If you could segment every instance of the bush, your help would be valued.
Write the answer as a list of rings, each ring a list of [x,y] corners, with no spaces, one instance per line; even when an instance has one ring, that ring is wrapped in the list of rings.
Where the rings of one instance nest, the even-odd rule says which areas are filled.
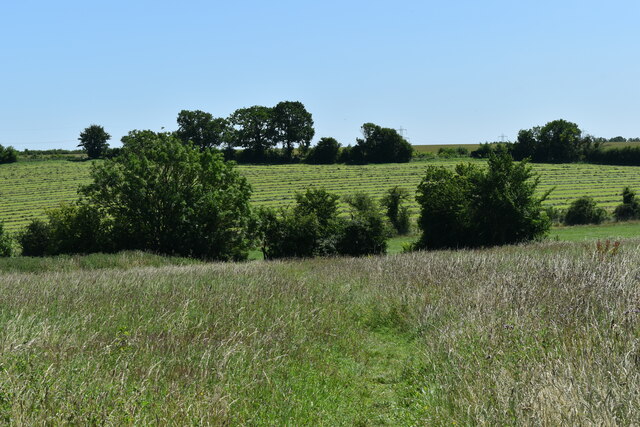
[[[317,164],[332,164],[337,162],[338,160],[340,148],[340,144],[336,139],[329,137],[322,137],[315,147],[311,148],[306,158],[306,163]]]
[[[9,234],[5,231],[3,222],[0,222],[0,257],[10,257],[13,253],[13,240]]]
[[[235,170],[232,164],[224,162],[221,153],[208,149],[199,150],[168,133],[156,133],[149,131],[133,131],[123,138],[123,147],[119,155],[94,166],[91,172],[93,183],[79,190],[86,198],[86,202],[107,218],[114,250],[135,249],[151,251],[164,254],[221,260],[240,259],[246,258],[250,244],[249,226],[251,217],[249,201],[251,191],[246,179]]]
[[[365,193],[358,193],[346,197],[345,200],[351,209],[351,216],[350,220],[344,221],[340,229],[340,235],[337,244],[337,252],[343,255],[358,256],[363,255],[382,254],[386,252],[387,245],[386,241],[389,233],[382,215],[373,199]]]
[[[0,146],[0,164],[11,163],[18,161],[17,160],[18,152],[14,148],[10,146],[6,147],[6,148],[1,145]]]
[[[28,225],[18,236],[18,241],[22,249],[22,256],[43,256],[51,254],[52,238],[51,226],[40,219],[36,219],[31,221]]]
[[[361,127],[364,139],[357,139],[357,145],[346,152],[348,153],[347,163],[357,164],[366,163],[376,163],[409,162],[413,154],[413,148],[410,143],[403,138],[396,130],[389,128],[383,128],[372,123],[366,123]]]
[[[338,197],[322,189],[316,190],[309,189],[304,193],[296,194],[296,205],[291,209],[276,210],[267,208],[260,209],[258,213],[259,233],[262,251],[266,259],[301,257],[309,257],[340,254],[356,256],[370,254],[385,253],[388,230],[376,203],[364,193],[346,197],[345,201],[350,205],[351,219],[338,218]]]
[[[385,208],[387,217],[393,226],[397,234],[402,235],[407,234],[410,230],[410,210],[402,204],[409,199],[409,192],[404,188],[396,186],[395,187],[388,189],[383,196],[380,203]]]
[[[515,163],[504,148],[490,155],[487,170],[483,170],[474,165],[458,165],[454,171],[439,167],[430,166],[418,189],[416,198],[421,208],[418,224],[423,233],[416,245],[417,248],[448,248],[501,245],[522,242],[539,238],[548,232],[550,221],[542,209],[541,203],[547,196],[536,197],[534,193],[539,179],[533,179],[531,168],[526,162]]]
[[[277,211],[265,207],[258,212],[259,232],[262,250],[265,259],[269,259],[293,257],[311,257],[319,255],[327,255],[336,253],[336,243],[339,234],[340,222],[338,218],[338,203],[339,197],[322,189],[307,189],[305,193],[296,193],[296,206],[292,209],[284,209]]]
[[[443,147],[439,148],[438,153],[438,157],[446,158],[461,157],[465,157],[469,156],[469,152],[467,148],[459,146],[457,147]]]
[[[635,197],[636,196],[635,192],[628,187],[624,188],[622,195],[623,197],[623,203],[615,208],[614,214],[616,221],[622,221],[636,219],[640,219],[640,202],[637,201]]]
[[[598,207],[594,199],[587,196],[585,196],[573,201],[565,214],[565,224],[569,225],[590,224],[599,224],[606,219],[607,214],[605,209]]]

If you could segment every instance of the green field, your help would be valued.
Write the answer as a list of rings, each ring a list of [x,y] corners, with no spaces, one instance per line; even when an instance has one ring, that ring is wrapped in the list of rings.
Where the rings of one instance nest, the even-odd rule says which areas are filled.
[[[428,165],[441,165],[452,167],[463,160],[483,164],[483,160],[464,159],[420,161],[403,164],[390,164],[355,166],[351,165],[242,165],[237,168],[246,175],[254,190],[252,200],[256,205],[285,206],[291,203],[295,193],[311,186],[322,187],[341,195],[362,191],[377,197],[385,190],[396,185],[406,188],[413,194]],[[55,207],[62,202],[71,202],[77,197],[76,190],[78,186],[89,182],[90,162],[52,160],[35,162],[22,162],[0,165],[0,220],[4,221],[8,230],[15,231],[26,225],[31,219],[43,216],[45,209]],[[621,202],[621,190],[625,185],[640,190],[640,167],[581,164],[536,164],[533,169],[541,175],[540,192],[555,188],[546,204],[564,208],[575,198],[585,195],[593,196],[600,205],[610,210]]]
[[[324,258],[301,261],[230,263],[206,263],[135,253],[33,259],[18,257],[0,260],[0,422],[9,425],[595,425],[637,425],[640,421],[640,348],[639,282],[640,240],[624,240],[616,255],[597,251],[595,244],[554,242],[480,250],[418,252],[384,257]]]

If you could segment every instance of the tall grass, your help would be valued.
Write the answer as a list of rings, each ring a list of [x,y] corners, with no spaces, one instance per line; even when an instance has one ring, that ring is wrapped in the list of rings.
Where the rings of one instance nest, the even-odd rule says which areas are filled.
[[[71,268],[65,259],[59,261],[64,268],[34,273],[5,268],[0,275],[0,421],[18,424],[58,423],[330,425],[411,424],[633,424],[640,421],[640,269],[640,241],[627,240],[614,255],[589,244],[555,242],[487,250],[414,253],[384,257],[331,259],[259,263],[132,266],[116,263],[115,268]]]

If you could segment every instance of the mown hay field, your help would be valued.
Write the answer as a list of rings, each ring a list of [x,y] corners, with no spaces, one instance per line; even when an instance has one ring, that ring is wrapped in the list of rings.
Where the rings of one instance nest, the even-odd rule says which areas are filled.
[[[254,190],[252,199],[255,205],[274,206],[286,206],[292,202],[295,193],[309,187],[322,187],[341,195],[363,191],[378,198],[384,190],[396,185],[406,188],[413,193],[429,165],[441,165],[452,168],[457,163],[469,161],[483,165],[484,160],[462,159],[419,161],[403,164],[357,165],[242,165],[238,167],[252,185]],[[51,160],[0,165],[0,218],[8,230],[15,231],[26,225],[31,219],[43,217],[45,209],[55,207],[62,202],[70,202],[76,199],[78,186],[89,182],[90,162]],[[540,193],[554,188],[546,204],[562,208],[567,206],[576,198],[589,194],[602,206],[610,210],[621,202],[621,192],[624,185],[640,190],[640,167],[581,164],[536,164],[533,169],[540,174],[541,179],[539,189]],[[417,205],[412,201],[414,212]]]
[[[640,421],[640,240],[625,240],[616,251],[592,244],[552,242],[472,251],[419,252],[385,257],[336,258],[260,263],[186,263],[137,253],[49,258],[35,272],[32,258],[0,259],[0,422],[18,425],[156,425],[637,425]]]

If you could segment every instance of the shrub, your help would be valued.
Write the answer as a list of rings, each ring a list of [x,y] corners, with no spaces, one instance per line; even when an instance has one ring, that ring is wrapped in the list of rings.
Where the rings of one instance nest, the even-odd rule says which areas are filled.
[[[36,219],[31,221],[28,225],[18,236],[18,241],[22,249],[22,256],[43,256],[51,254],[52,238],[51,228],[49,224],[39,219]]]
[[[17,161],[18,152],[14,148],[10,146],[6,147],[6,148],[1,145],[0,146],[0,164],[8,163],[12,163]]]
[[[305,193],[296,193],[296,205],[291,209],[283,209],[276,211],[272,209],[264,208],[258,211],[258,231],[262,249],[265,259],[270,259],[292,257],[311,257],[319,255],[327,255],[336,253],[336,243],[339,234],[340,222],[338,218],[338,204],[339,196],[329,193],[323,189],[307,189]]]
[[[438,157],[446,158],[461,157],[465,157],[469,156],[469,152],[467,148],[459,146],[457,147],[443,147],[439,148],[438,153]]]
[[[8,234],[4,228],[4,223],[0,221],[0,257],[10,257],[13,253],[13,240],[9,234]]]
[[[565,214],[565,224],[569,225],[588,224],[598,224],[605,220],[607,216],[606,210],[598,206],[593,198],[585,196],[573,201]]]
[[[629,187],[625,187],[622,194],[623,198],[623,203],[615,208],[614,212],[615,220],[620,221],[635,219],[640,219],[640,202],[637,201],[635,197],[637,195]]]
[[[387,217],[393,226],[397,234],[403,235],[408,233],[410,229],[410,213],[408,207],[402,205],[409,199],[409,192],[404,188],[395,185],[395,187],[388,189],[383,196],[380,203],[385,208]]]
[[[251,191],[246,179],[234,169],[233,164],[224,162],[221,153],[206,148],[199,150],[168,133],[156,133],[149,131],[133,131],[123,138],[123,148],[119,155],[94,166],[91,172],[93,183],[79,190],[86,198],[86,203],[92,206],[109,220],[114,250],[137,249],[167,254],[219,260],[242,259],[246,258],[250,244],[249,226],[251,217],[249,201]]]
[[[338,160],[340,148],[340,144],[336,139],[329,137],[322,137],[315,147],[311,148],[306,158],[306,163],[317,164],[329,164],[336,163]]]
[[[527,241],[541,237],[549,230],[550,222],[541,205],[546,196],[536,197],[534,193],[538,183],[527,162],[515,163],[506,149],[501,149],[489,156],[488,169],[483,170],[473,165],[458,165],[454,172],[441,167],[429,167],[426,174],[418,188],[416,199],[422,208],[418,223],[423,234],[415,247],[420,248],[446,248],[500,245]]]
[[[337,244],[337,251],[339,254],[355,256],[385,253],[387,245],[386,241],[389,234],[389,231],[381,214],[377,205],[371,197],[364,193],[358,193],[346,197],[345,200],[351,209],[351,216],[350,220],[345,220],[340,228],[340,235]]]

